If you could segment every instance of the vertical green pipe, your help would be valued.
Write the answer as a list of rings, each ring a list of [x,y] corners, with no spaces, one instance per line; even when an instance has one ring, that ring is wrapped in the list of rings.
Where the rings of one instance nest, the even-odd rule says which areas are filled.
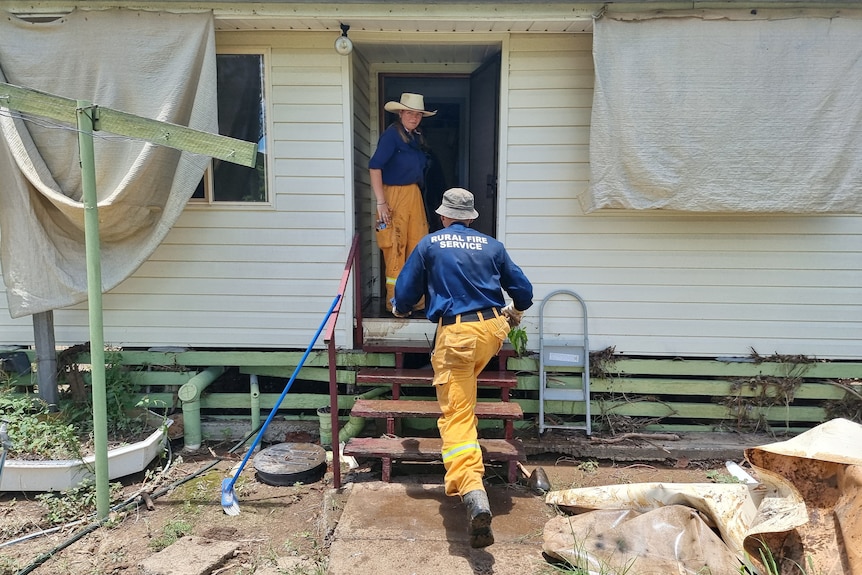
[[[202,442],[201,419],[200,415],[201,405],[201,393],[224,372],[224,366],[211,366],[193,377],[178,390],[178,397],[182,403],[184,435],[184,449],[188,451],[195,451],[200,448]]]
[[[96,188],[94,146],[93,136],[95,107],[88,101],[78,99],[76,112],[83,194],[86,261],[87,273],[89,322],[95,459],[96,503],[98,517],[103,520],[109,512],[110,498],[107,439],[107,420],[104,343],[102,305],[102,290],[98,204]]]
[[[258,377],[255,373],[250,376],[250,408],[251,426],[252,430],[258,430],[261,424],[260,407],[260,393]]]

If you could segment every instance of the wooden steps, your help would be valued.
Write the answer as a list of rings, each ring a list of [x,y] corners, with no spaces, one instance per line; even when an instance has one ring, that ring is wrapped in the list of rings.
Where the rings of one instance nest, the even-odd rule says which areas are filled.
[[[387,438],[352,438],[345,449],[345,454],[355,456],[398,459],[412,461],[435,461],[441,459],[442,440],[438,438]],[[525,449],[519,440],[493,439],[479,439],[484,459],[491,461],[520,461],[525,459]]]
[[[433,370],[429,368],[407,369],[397,361],[395,368],[368,368],[357,371],[356,384],[369,385],[392,385],[392,400],[357,399],[351,410],[351,416],[386,419],[386,436],[377,438],[351,438],[344,447],[344,455],[380,458],[383,462],[382,481],[391,481],[392,460],[419,461],[435,461],[441,459],[442,440],[438,438],[395,437],[396,422],[402,418],[438,418],[442,414],[436,399],[421,400],[411,399],[400,399],[400,387],[405,386],[421,386],[432,387]],[[504,422],[505,439],[479,439],[485,461],[508,462],[508,480],[514,483],[517,478],[517,462],[525,460],[525,451],[520,441],[514,438],[514,420],[523,419],[523,412],[519,404],[509,401],[510,390],[517,386],[517,378],[514,372],[492,369],[484,371],[479,375],[477,383],[479,388],[499,390],[499,400],[483,399],[477,403],[475,411],[476,417],[482,419],[498,419]]]

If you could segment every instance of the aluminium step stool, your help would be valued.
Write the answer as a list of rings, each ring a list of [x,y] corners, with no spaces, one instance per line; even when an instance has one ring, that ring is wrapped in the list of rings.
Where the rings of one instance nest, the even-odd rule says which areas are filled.
[[[546,295],[539,308],[539,353],[540,357],[539,368],[539,432],[541,436],[547,429],[584,430],[587,436],[591,435],[588,322],[586,303],[578,294],[570,290],[558,290]],[[551,299],[560,295],[567,295],[575,298],[580,305],[583,319],[582,337],[567,340],[559,339],[547,339],[545,333],[545,308]],[[546,420],[546,403],[549,401],[578,402],[583,404],[584,420],[582,424],[575,423],[567,424],[548,424]],[[570,377],[574,376],[580,380],[580,385],[571,385],[564,381],[562,376]]]

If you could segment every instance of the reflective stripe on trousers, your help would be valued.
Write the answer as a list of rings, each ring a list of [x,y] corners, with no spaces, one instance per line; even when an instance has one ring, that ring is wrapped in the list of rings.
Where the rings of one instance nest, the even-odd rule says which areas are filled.
[[[434,370],[434,386],[442,415],[438,420],[438,428],[443,441],[441,453],[446,471],[444,482],[447,495],[463,495],[475,489],[484,489],[482,481],[484,468],[481,450],[478,442],[477,421],[474,412],[477,399],[477,376],[501,348],[509,330],[508,322],[501,316],[487,320],[462,323],[458,320],[454,324],[438,327],[434,350],[432,354],[432,366]]]
[[[451,461],[461,456],[468,455],[470,451],[476,451],[481,452],[481,448],[478,441],[470,441],[458,444],[457,444],[448,449],[442,450],[442,458],[444,463]]]

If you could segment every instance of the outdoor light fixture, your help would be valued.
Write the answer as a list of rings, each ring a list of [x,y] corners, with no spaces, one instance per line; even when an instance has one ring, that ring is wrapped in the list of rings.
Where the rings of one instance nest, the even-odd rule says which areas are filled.
[[[353,42],[348,38],[347,34],[350,27],[349,25],[341,23],[340,25],[342,32],[341,36],[338,37],[335,42],[335,49],[338,54],[347,55],[351,53],[353,49]]]

